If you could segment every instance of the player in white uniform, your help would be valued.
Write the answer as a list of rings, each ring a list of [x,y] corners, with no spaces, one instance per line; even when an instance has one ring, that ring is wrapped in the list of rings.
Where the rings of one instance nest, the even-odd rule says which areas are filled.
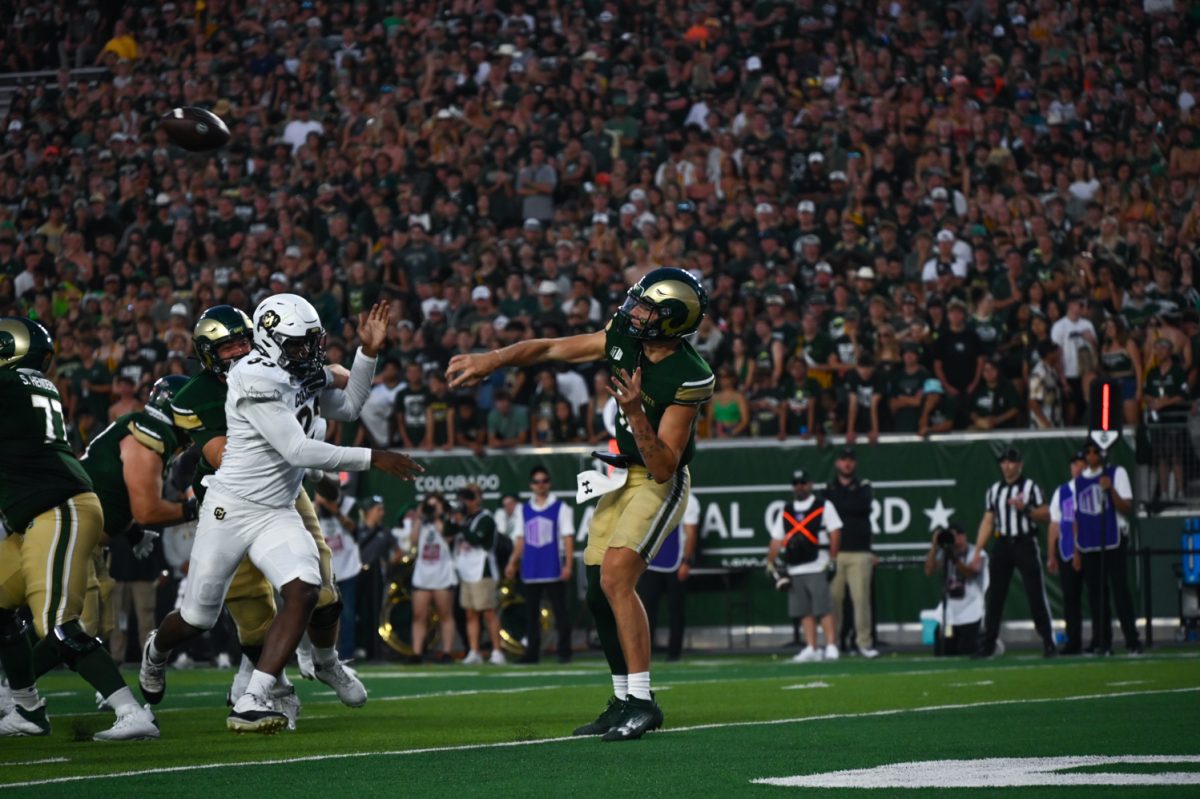
[[[227,590],[241,558],[246,554],[283,596],[284,606],[269,629],[254,675],[230,713],[227,726],[234,731],[276,732],[286,724],[286,717],[273,707],[270,692],[308,624],[321,582],[317,549],[294,505],[307,469],[364,471],[374,467],[408,480],[423,469],[407,456],[383,450],[335,446],[311,437],[323,427],[319,417],[347,421],[356,419],[369,392],[381,338],[364,330],[364,347],[357,352],[345,390],[317,387],[323,372],[325,331],[313,306],[298,295],[282,294],[264,299],[253,315],[256,352],[240,360],[230,369],[225,410],[228,428],[226,449],[217,473],[206,482],[208,488],[191,555],[188,584],[180,609],[173,612],[146,638],[139,681],[147,701],[156,705],[165,693],[165,666],[171,650],[214,626]]]

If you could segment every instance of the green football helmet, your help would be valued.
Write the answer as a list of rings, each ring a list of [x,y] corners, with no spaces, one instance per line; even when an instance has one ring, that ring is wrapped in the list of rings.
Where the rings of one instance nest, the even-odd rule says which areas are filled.
[[[189,377],[185,375],[167,375],[158,379],[151,387],[144,410],[151,415],[169,424],[173,424],[174,414],[172,408],[173,397],[189,382]]]
[[[253,346],[253,326],[250,317],[239,309],[226,305],[218,305],[207,309],[200,317],[194,329],[192,338],[194,350],[204,369],[218,375],[226,374],[234,361],[228,358],[223,359],[218,356],[218,350],[223,344],[243,339]]]
[[[49,332],[40,323],[25,317],[1,317],[0,322],[0,368],[13,370],[29,368],[43,373],[48,369],[55,351],[54,344]]]
[[[663,267],[650,272],[629,289],[626,300],[616,314],[617,332],[642,340],[655,341],[677,339],[695,332],[706,311],[708,299],[706,290],[693,275],[681,268]],[[639,307],[649,310],[649,316],[638,318],[633,312]]]

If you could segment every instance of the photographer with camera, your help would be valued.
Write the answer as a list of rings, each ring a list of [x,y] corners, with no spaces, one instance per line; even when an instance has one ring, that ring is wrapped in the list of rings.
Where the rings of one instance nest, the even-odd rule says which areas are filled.
[[[787,500],[777,522],[771,529],[767,560],[768,571],[777,574],[780,568],[777,559],[782,561],[790,578],[788,601],[789,617],[802,619],[805,646],[792,660],[798,662],[838,659],[829,570],[831,566],[829,551],[830,535],[841,533],[842,521],[835,506],[813,493],[811,477],[802,468],[793,474],[793,497]],[[826,641],[824,651],[817,648],[816,624],[819,618]]]
[[[484,510],[482,492],[478,485],[471,483],[457,492],[458,503],[451,509],[452,530],[455,535],[455,561],[460,581],[459,601],[466,614],[469,652],[462,662],[468,665],[483,663],[483,658],[480,652],[480,619],[486,624],[492,646],[489,662],[495,665],[505,665],[506,659],[501,649],[500,625],[497,610],[498,603],[497,580],[501,572],[495,555],[499,535],[494,517]]]
[[[422,663],[431,607],[436,610],[441,634],[441,651],[433,660],[438,663],[449,663],[453,661],[451,653],[455,636],[455,621],[453,608],[454,588],[458,582],[451,549],[455,529],[446,521],[446,503],[442,495],[435,493],[426,497],[419,510],[419,518],[413,522],[409,545],[415,554],[412,581],[412,653],[405,661],[410,664]]]
[[[935,529],[924,566],[925,575],[932,576],[940,570],[943,574],[943,595],[940,609],[941,622],[935,648],[935,655],[971,655],[977,651],[980,630],[984,614],[987,583],[987,552],[981,552],[979,560],[975,560],[976,547],[970,543],[963,526],[952,522],[948,527]]]

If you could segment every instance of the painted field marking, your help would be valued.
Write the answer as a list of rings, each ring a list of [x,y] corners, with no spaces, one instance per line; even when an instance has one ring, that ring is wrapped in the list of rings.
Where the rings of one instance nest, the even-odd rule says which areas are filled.
[[[1069,769],[1126,764],[1200,764],[1200,755],[1125,756],[1076,756],[1033,758],[999,758],[923,761],[888,764],[875,767],[778,778],[753,779],[752,783],[782,787],[811,788],[902,789],[941,788],[952,785],[956,788],[1039,787],[1046,786],[1153,786],[1200,785],[1200,771],[1167,771],[1155,773],[1123,772],[1065,772]]]
[[[796,690],[819,689],[831,687],[831,684],[821,681],[816,681],[814,682],[791,685],[782,687],[782,690]]]
[[[1152,680],[1128,680],[1124,681],[1109,682],[1105,685],[1112,687],[1119,687],[1143,684],[1149,684],[1153,682]]]
[[[0,767],[24,766],[57,763],[62,763],[69,762],[69,759],[65,757],[51,757],[43,759],[0,763]]]
[[[959,682],[949,683],[948,687],[965,687],[986,686],[993,685],[995,681],[989,680],[981,680],[979,681]],[[1109,685],[1113,685],[1111,682]]]
[[[590,737],[562,736],[542,739],[369,752],[335,753],[266,760],[199,764],[99,774],[78,775],[0,784],[0,788],[25,787],[229,768],[256,767],[372,757],[391,757],[511,748],[557,743],[589,741]],[[688,733],[698,731],[795,724],[837,720],[886,717],[907,714],[1054,702],[1085,701],[1142,696],[1179,694],[1200,692],[1200,687],[1184,688],[1010,700],[999,700],[840,714],[831,714],[775,720],[713,723],[661,730],[655,735]]]

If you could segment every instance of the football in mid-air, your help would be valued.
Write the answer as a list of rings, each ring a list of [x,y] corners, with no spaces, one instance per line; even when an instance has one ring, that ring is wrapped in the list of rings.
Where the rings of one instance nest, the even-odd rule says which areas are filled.
[[[222,119],[208,110],[193,106],[174,108],[163,116],[160,123],[173,143],[189,151],[200,152],[216,149],[226,144],[230,138],[230,131]]]

